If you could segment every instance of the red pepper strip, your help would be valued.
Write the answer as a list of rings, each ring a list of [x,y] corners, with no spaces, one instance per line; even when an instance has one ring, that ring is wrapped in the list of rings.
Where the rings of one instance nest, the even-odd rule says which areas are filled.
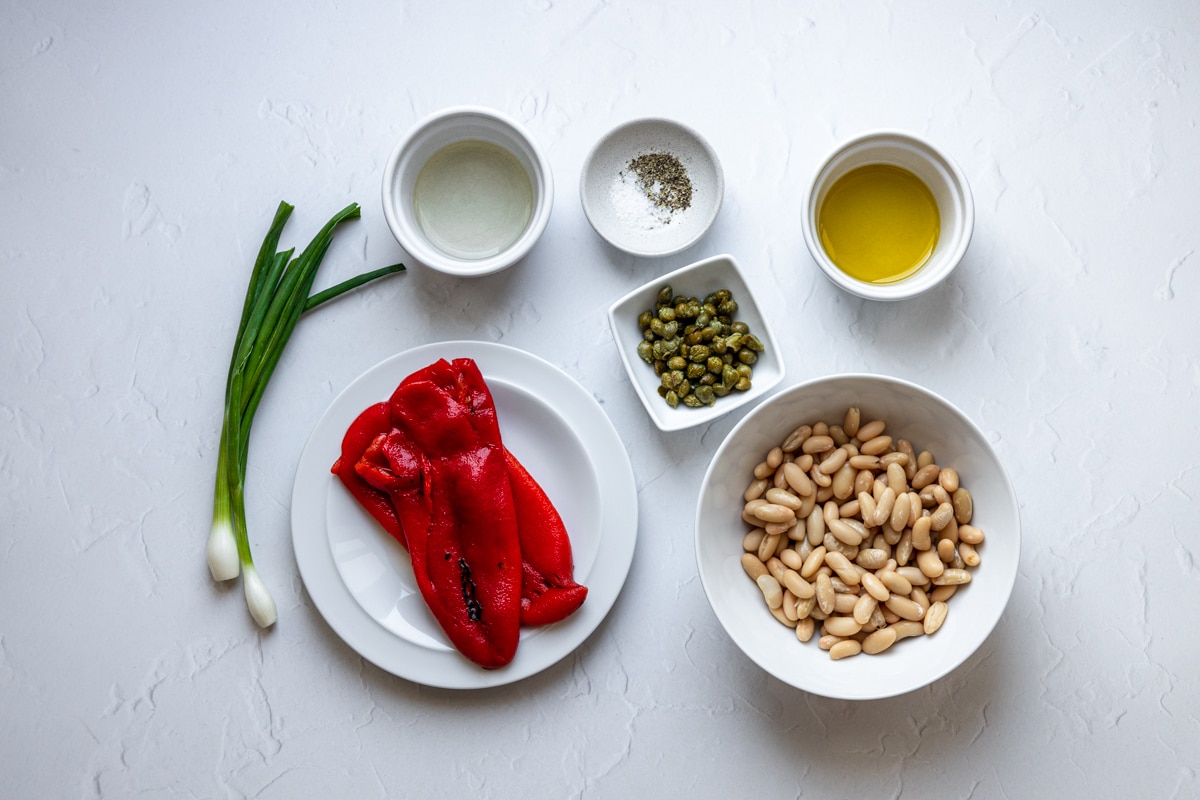
[[[570,615],[584,602],[588,590],[573,579],[573,556],[568,533],[559,514],[542,488],[510,451],[505,450],[507,465],[515,502],[523,565],[521,609],[521,623],[527,625],[544,625],[560,621]]]
[[[385,485],[384,475],[372,481],[366,474],[359,474],[363,468],[360,464],[363,455],[378,436],[391,430],[390,408],[387,403],[378,403],[364,410],[354,421],[343,438],[340,457],[334,463],[331,470],[341,481],[363,508],[404,546],[405,542],[401,525]]]
[[[396,431],[388,435],[383,449],[395,473],[404,478],[419,470],[422,479],[409,484],[415,488],[391,493],[408,545],[415,577],[425,601],[457,650],[485,668],[502,667],[513,659],[519,639],[522,568],[516,514],[494,404],[476,364],[468,359],[458,359],[452,365],[442,360],[408,377],[400,384],[389,402]]]

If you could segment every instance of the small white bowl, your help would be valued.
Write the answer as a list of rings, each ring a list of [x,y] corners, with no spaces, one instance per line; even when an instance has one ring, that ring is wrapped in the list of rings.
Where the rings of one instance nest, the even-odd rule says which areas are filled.
[[[649,257],[672,255],[692,246],[712,225],[723,202],[724,178],[716,153],[704,138],[691,128],[670,120],[651,118],[628,122],[611,131],[596,144],[585,160],[581,175],[580,195],[585,215],[596,232],[611,245],[633,255]],[[639,191],[629,163],[638,156],[657,153],[672,154],[684,167],[691,185],[691,203],[686,209],[671,210],[657,206]]]
[[[382,185],[383,210],[387,225],[401,246],[416,260],[437,271],[456,276],[480,276],[495,273],[512,265],[528,254],[547,226],[553,203],[553,182],[549,163],[530,135],[519,123],[496,111],[474,106],[458,106],[436,112],[418,123],[395,147],[385,167]],[[533,194],[532,214],[524,230],[514,242],[498,253],[477,258],[455,256],[436,246],[420,227],[413,205],[413,195],[418,175],[432,156],[449,145],[468,140],[485,141],[502,147],[515,157],[529,178]]]
[[[1020,523],[1018,503],[1006,470],[983,432],[955,406],[933,392],[897,378],[865,374],[846,374],[825,377],[788,388],[758,405],[733,428],[714,455],[701,484],[695,523],[695,540],[699,577],[719,622],[742,651],[767,672],[791,686],[826,697],[851,700],[877,699],[903,694],[932,683],[960,665],[982,645],[1002,615],[1014,585],[1020,554]],[[917,451],[928,450],[942,467],[954,467],[973,498],[974,512],[971,524],[984,531],[986,539],[979,547],[981,563],[971,570],[972,580],[948,600],[948,619],[936,634],[902,641],[883,653],[835,661],[812,640],[803,643],[769,613],[762,593],[741,567],[742,539],[751,527],[742,520],[743,493],[752,480],[754,468],[799,425],[820,421],[840,424],[849,405],[860,407],[863,421],[884,419],[890,435],[908,439]]]
[[[709,422],[765,395],[783,379],[785,371],[781,350],[735,260],[730,255],[719,255],[689,265],[647,283],[613,303],[609,310],[610,329],[630,380],[651,418],[661,431],[674,431]],[[717,399],[712,406],[688,407],[681,403],[673,409],[657,392],[661,382],[652,365],[642,360],[637,353],[637,346],[644,338],[637,318],[644,311],[653,310],[659,292],[664,285],[670,285],[674,294],[703,299],[707,294],[720,289],[728,289],[739,306],[733,320],[745,322],[749,329],[765,346],[752,368],[751,389],[735,391]]]
[[[965,175],[954,161],[928,142],[910,134],[894,131],[876,131],[859,136],[835,149],[822,163],[812,183],[804,204],[802,222],[804,239],[813,258],[824,273],[834,284],[851,293],[869,300],[892,301],[914,297],[931,289],[943,280],[957,267],[966,251],[973,232],[974,212],[972,195]],[[933,193],[942,220],[938,241],[927,262],[909,277],[889,284],[870,283],[852,277],[837,267],[822,247],[818,229],[818,214],[830,187],[847,172],[867,164],[888,164],[904,168],[922,180]]]

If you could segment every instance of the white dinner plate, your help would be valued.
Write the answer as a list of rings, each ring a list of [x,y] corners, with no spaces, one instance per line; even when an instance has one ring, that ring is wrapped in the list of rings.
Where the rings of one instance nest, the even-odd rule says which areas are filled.
[[[502,344],[453,340],[421,346],[386,359],[363,373],[338,395],[316,425],[299,460],[292,498],[293,543],[302,580],[320,613],[337,634],[360,655],[393,674],[426,685],[447,688],[478,688],[508,684],[539,672],[570,654],[594,631],[612,607],[626,579],[634,551],[637,531],[637,493],[630,462],[617,432],[595,399],[567,374],[537,356]],[[557,508],[571,537],[576,581],[588,587],[587,599],[573,615],[554,625],[524,628],[514,661],[497,670],[485,670],[454,651],[419,594],[407,552],[358,504],[331,471],[347,428],[367,406],[387,400],[402,379],[439,359],[474,358],[494,398],[503,442],[540,484]]]

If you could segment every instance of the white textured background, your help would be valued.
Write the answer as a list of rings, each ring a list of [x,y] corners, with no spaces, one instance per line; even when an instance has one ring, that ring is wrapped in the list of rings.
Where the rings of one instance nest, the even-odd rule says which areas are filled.
[[[190,3],[2,0],[0,7],[0,791],[6,797],[533,797],[744,796],[867,797],[1200,796],[1200,538],[1197,533],[1200,298],[1200,7],[1189,0],[1016,2],[392,2]],[[786,352],[788,384],[835,371],[879,370],[944,393],[990,434],[1009,467],[1021,502],[1025,551],[1009,611],[980,652],[936,685],[892,700],[851,704],[805,695],[767,676],[745,659],[716,624],[695,573],[691,515],[707,457],[741,414],[684,433],[659,434],[625,382],[602,309],[633,286],[687,262],[726,251],[744,265]],[[295,466],[305,438],[333,396],[371,364],[413,345],[456,337],[502,341],[550,359],[590,389],[624,436],[637,478],[641,513],[635,562],[614,611],[582,648],[552,668],[516,685],[474,693],[424,689],[367,664],[334,635],[307,598],[291,551],[288,508]],[[521,119],[547,149],[558,191],[548,234],[527,260],[505,274],[463,283],[416,266],[303,319],[256,421],[247,490],[255,558],[281,609],[277,628],[260,634],[236,591],[213,586],[204,563],[225,371],[250,263],[278,201],[298,206],[283,241],[301,245],[336,209],[357,200],[365,214],[336,238],[319,283],[406,258],[388,234],[378,200],[383,161],[399,137],[424,114],[458,103],[486,104]],[[877,126],[914,130],[946,148],[972,180],[978,224],[966,261],[949,283],[916,301],[882,306],[839,293],[810,262],[796,221],[802,194],[819,159],[840,140]],[[578,201],[578,173],[589,146],[615,124],[647,114],[678,118],[708,135],[726,168],[726,204],[711,234],[682,255],[658,260],[631,259],[605,246],[587,225]]]

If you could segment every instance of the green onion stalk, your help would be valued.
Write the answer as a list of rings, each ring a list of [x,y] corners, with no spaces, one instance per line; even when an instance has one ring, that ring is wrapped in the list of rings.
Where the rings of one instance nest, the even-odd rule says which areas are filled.
[[[207,561],[214,580],[227,581],[242,576],[247,605],[254,620],[263,628],[275,624],[277,613],[273,599],[254,566],[246,524],[244,489],[251,425],[266,387],[301,314],[371,281],[405,269],[401,263],[365,273],[310,296],[317,271],[332,241],[334,229],[344,221],[360,218],[361,210],[354,202],[335,215],[297,257],[294,249],[277,251],[282,231],[294,207],[281,201],[258,254],[251,273],[227,377],[214,497],[213,521],[207,545]]]

